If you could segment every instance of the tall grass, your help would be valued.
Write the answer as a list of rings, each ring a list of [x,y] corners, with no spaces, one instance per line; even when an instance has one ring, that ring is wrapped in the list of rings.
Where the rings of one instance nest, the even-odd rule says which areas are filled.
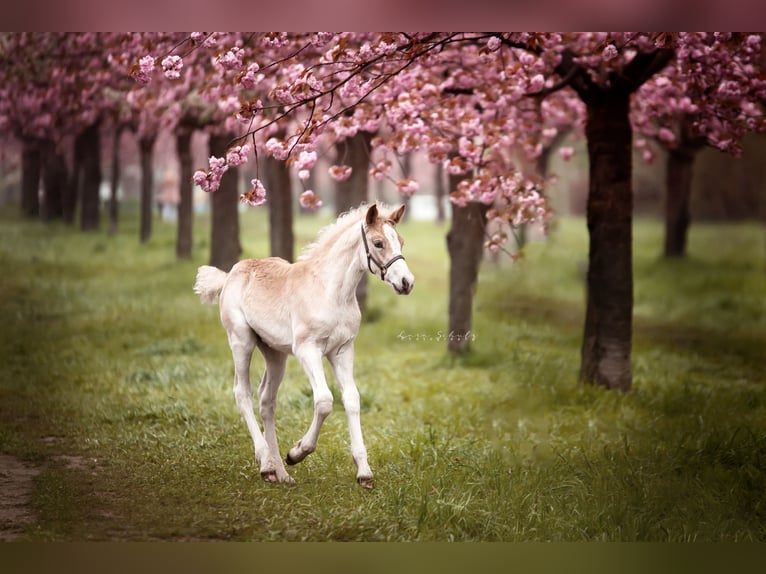
[[[200,305],[191,289],[197,265],[207,262],[207,220],[198,218],[193,262],[174,260],[174,227],[157,222],[153,240],[139,246],[135,217],[129,212],[119,235],[83,234],[64,226],[23,222],[7,212],[0,214],[0,323],[0,449],[41,465],[33,500],[36,519],[25,535],[32,540],[386,540],[401,541],[654,540],[765,540],[766,480],[766,280],[763,229],[755,225],[694,225],[686,261],[660,260],[661,226],[641,219],[635,225],[634,391],[626,395],[580,385],[577,378],[584,311],[583,267],[587,259],[587,233],[582,219],[561,219],[547,241],[529,244],[520,263],[484,264],[475,301],[473,352],[457,359],[446,353],[447,261],[444,227],[418,221],[402,224],[408,262],[417,279],[413,295],[399,298],[381,282],[371,281],[368,318],[356,342],[356,375],[362,398],[362,424],[378,488],[368,493],[356,486],[340,399],[324,426],[317,452],[290,470],[298,484],[291,488],[261,482],[249,437],[232,397],[233,367],[216,308]],[[282,454],[304,433],[311,419],[312,395],[302,371],[292,358],[279,397],[277,422]],[[267,255],[266,213],[253,209],[243,215],[243,246],[248,257]],[[327,220],[305,216],[295,225],[299,244],[308,243]],[[253,378],[260,374],[261,360],[254,360]]]

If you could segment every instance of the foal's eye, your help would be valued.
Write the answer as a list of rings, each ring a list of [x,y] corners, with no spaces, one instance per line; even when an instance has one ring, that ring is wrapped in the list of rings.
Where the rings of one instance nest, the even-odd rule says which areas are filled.
[[[383,242],[379,240],[378,240],[373,243],[376,248],[381,249],[383,248]]]

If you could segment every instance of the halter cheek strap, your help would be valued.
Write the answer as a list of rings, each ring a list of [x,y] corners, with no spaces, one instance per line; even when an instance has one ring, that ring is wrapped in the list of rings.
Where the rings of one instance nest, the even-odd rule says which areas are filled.
[[[393,257],[386,263],[382,265],[375,258],[372,254],[369,248],[364,224],[362,224],[361,231],[363,242],[367,257],[368,268],[370,272],[374,274],[371,264],[374,262],[380,271],[380,276],[381,280],[385,279],[386,272],[391,265],[400,259],[405,260],[404,255],[398,254]]]

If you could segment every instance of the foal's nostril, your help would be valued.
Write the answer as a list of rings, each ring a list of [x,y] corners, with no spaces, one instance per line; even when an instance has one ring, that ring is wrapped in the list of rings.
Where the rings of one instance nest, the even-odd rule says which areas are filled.
[[[410,285],[407,279],[403,277],[402,282],[402,291],[406,293],[408,293],[410,289]]]

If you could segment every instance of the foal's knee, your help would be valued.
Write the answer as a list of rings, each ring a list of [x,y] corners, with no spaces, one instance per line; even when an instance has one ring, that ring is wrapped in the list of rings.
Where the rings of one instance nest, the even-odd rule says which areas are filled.
[[[358,390],[354,387],[345,389],[342,396],[344,408],[349,415],[359,415],[361,410],[360,405],[360,396]]]
[[[315,400],[315,409],[318,417],[323,419],[327,417],[332,412],[333,406],[333,400],[332,395],[328,395],[322,397]]]

